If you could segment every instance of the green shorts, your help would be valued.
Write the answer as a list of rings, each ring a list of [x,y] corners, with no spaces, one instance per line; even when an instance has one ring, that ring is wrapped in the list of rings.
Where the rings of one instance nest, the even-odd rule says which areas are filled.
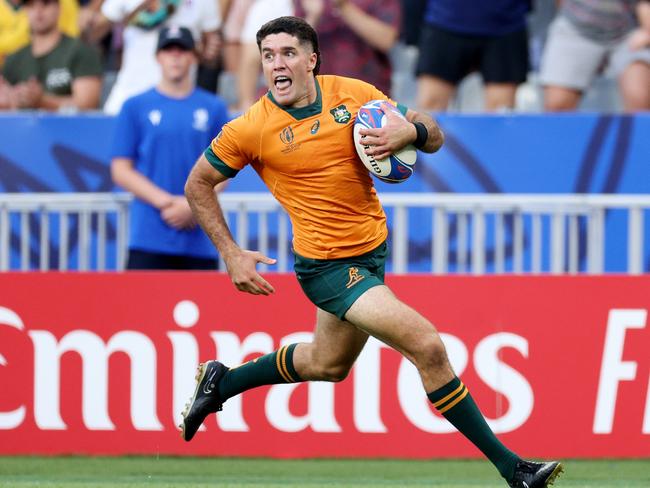
[[[373,287],[384,284],[385,264],[387,253],[387,246],[385,242],[373,250],[359,256],[328,260],[307,258],[296,254],[294,268],[299,282],[306,296],[318,307],[335,315],[342,320],[350,307],[364,292]]]

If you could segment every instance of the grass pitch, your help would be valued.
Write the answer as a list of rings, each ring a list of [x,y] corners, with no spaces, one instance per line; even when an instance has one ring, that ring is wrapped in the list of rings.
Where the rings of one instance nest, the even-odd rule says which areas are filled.
[[[382,488],[413,487],[476,488],[504,488],[505,484],[487,461],[468,461],[342,460],[290,460],[158,457],[0,457],[0,488],[7,488],[209,488],[251,488],[282,487],[328,488],[333,487],[358,488],[378,487]],[[611,461],[597,461],[569,460],[564,462],[566,471],[553,487],[610,488],[650,488],[650,458],[641,460]]]

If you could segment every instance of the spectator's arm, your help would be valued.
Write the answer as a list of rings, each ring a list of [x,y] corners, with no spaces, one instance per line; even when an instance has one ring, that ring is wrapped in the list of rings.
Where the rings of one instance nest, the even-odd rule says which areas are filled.
[[[71,96],[74,106],[81,110],[88,110],[97,109],[99,105],[101,93],[102,81],[100,77],[88,76],[76,78],[73,82],[72,87],[72,96]]]
[[[102,12],[103,0],[93,0],[88,4],[81,8],[79,16],[79,26],[82,38],[89,43],[94,44],[98,42],[106,36],[113,26],[113,21],[106,17]]]
[[[11,85],[5,81],[3,77],[0,75],[0,110],[12,110],[16,109],[15,99],[13,95],[13,91]]]
[[[639,23],[642,28],[648,32],[650,32],[650,0],[641,0],[637,5],[637,16]]]
[[[111,175],[114,183],[130,192],[137,198],[146,202],[159,210],[161,218],[170,226],[177,229],[190,229],[196,226],[189,204],[184,196],[173,195],[164,190],[144,175],[135,169],[131,159],[118,157],[111,160]]]
[[[224,22],[228,15],[231,7],[232,5],[232,0],[218,0],[218,6],[221,18]]]
[[[124,189],[132,193],[138,198],[161,210],[170,205],[173,199],[173,196],[158,186],[145,176],[134,168],[132,159],[117,157],[112,159],[111,164],[111,176],[114,183]]]
[[[324,10],[324,0],[300,0],[300,5],[304,11],[304,18],[310,25],[316,29]]]
[[[383,52],[389,51],[396,41],[399,33],[397,28],[369,14],[348,0],[333,0],[334,5],[338,8],[342,19],[348,27],[373,48]]]
[[[54,111],[67,107],[73,107],[82,110],[90,110],[97,109],[99,105],[101,89],[101,78],[88,76],[75,79],[72,84],[72,94],[69,96],[59,96],[47,93],[43,93],[38,104],[37,108]]]
[[[218,30],[213,30],[215,31],[203,32],[202,35],[200,54],[201,61],[210,66],[216,65],[218,59],[221,46],[221,38]]]
[[[643,49],[650,46],[650,0],[643,0],[638,2],[636,10],[639,27],[631,34],[629,41],[629,45],[632,50],[636,50]]]

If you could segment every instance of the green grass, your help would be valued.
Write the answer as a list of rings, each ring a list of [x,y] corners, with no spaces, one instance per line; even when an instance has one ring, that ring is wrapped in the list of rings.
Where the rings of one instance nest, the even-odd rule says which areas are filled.
[[[226,488],[303,487],[309,488],[342,487],[348,488],[375,487],[388,488],[407,487],[492,488],[503,488],[505,484],[487,461],[462,461],[346,460],[290,460],[157,457],[0,457],[0,488],[187,488],[221,487]],[[566,471],[553,487],[608,488],[612,487],[639,488],[650,488],[650,459],[620,461],[595,461],[569,460],[564,462]]]

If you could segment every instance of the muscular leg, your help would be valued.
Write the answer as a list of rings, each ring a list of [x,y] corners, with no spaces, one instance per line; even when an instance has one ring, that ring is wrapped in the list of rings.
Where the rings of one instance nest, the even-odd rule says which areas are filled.
[[[376,286],[367,291],[351,306],[346,315],[346,319],[361,329],[397,350],[414,364],[419,371],[425,390],[431,392],[446,384],[454,378],[454,374],[449,363],[444,346],[434,326],[425,318],[412,308],[397,299],[387,286]]]
[[[318,308],[317,315],[317,323],[312,342],[283,346],[278,350],[231,369],[224,375],[219,384],[219,391],[221,402],[256,386],[272,384],[316,380],[337,382],[344,379],[367,341],[368,335],[348,322],[340,320],[335,316]]]
[[[293,359],[294,366],[301,379],[308,381],[316,380],[337,382],[345,379],[348,373],[364,346],[368,338],[368,334],[346,321],[341,321],[334,315],[318,308],[317,313],[317,323],[312,343],[300,343],[295,347]]]
[[[454,374],[448,360],[444,346],[435,328],[427,319],[395,297],[387,286],[376,286],[368,290],[358,298],[346,314],[346,319],[353,324],[399,351],[417,367],[429,399],[435,408],[488,457],[506,480],[513,479],[517,464],[521,459],[502,444],[492,432],[465,386]]]

